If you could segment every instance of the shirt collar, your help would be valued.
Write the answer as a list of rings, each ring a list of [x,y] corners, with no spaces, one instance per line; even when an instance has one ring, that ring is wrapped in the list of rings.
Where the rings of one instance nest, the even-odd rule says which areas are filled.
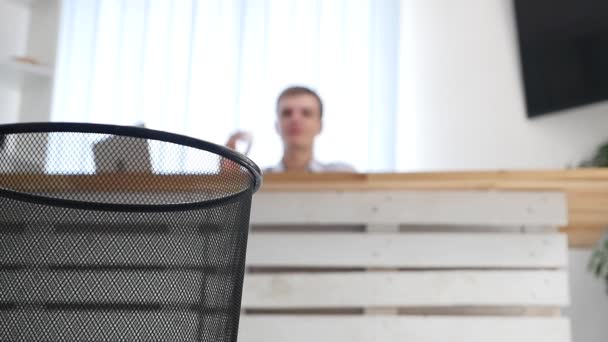
[[[322,172],[323,170],[323,165],[319,162],[317,160],[313,160],[309,163],[308,168],[307,168],[309,172],[315,173]],[[270,169],[274,172],[285,172],[286,170],[285,166],[284,166],[283,162],[279,162],[277,165]]]

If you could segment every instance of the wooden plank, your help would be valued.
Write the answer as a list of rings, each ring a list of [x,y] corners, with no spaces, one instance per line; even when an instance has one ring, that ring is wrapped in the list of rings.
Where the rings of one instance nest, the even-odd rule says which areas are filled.
[[[358,190],[363,191],[380,190],[446,189],[459,190],[467,189],[488,190],[492,189],[533,190],[560,190],[589,189],[605,193],[608,186],[608,169],[571,169],[573,170],[503,171],[483,171],[404,173],[379,173],[358,175],[346,174],[273,174],[265,175],[262,191],[323,191],[340,189],[345,190]]]
[[[379,233],[398,233],[400,230],[400,225],[396,224],[389,225],[383,224],[368,224],[365,228],[368,233],[367,236],[371,236],[375,235]],[[390,307],[367,307],[362,310],[365,315],[398,315],[398,308]],[[397,271],[397,268],[392,268],[389,264],[388,268],[386,265],[375,266],[369,267],[365,270],[372,272],[383,271]],[[336,245],[334,245],[334,249],[336,249]]]
[[[572,248],[586,248],[595,247],[597,243],[601,240],[604,235],[608,233],[607,226],[599,224],[579,224],[577,225],[569,226],[561,229],[562,232],[568,235],[569,247]]]
[[[566,318],[536,318],[530,317],[522,318],[502,317],[498,318],[484,317],[395,317],[370,316],[331,317],[308,316],[296,317],[274,316],[242,316],[238,335],[240,342],[348,342],[368,342],[372,341],[393,342],[441,342],[445,341],[456,342],[571,342],[570,324]]]
[[[564,306],[569,304],[568,281],[566,272],[562,271],[430,271],[426,272],[367,272],[271,274],[248,274],[245,278],[242,306],[246,308],[333,308],[432,306]]]
[[[400,230],[400,225],[398,224],[369,224],[365,226],[365,231],[369,233],[375,234],[376,233],[392,233],[399,232]]]
[[[608,168],[587,168],[581,169],[539,170],[479,171],[453,171],[443,172],[439,171],[425,172],[387,173],[354,174],[346,173],[309,174],[299,173],[280,173],[268,174],[264,176],[264,190],[271,190],[277,189],[281,191],[294,190],[293,186],[308,182],[315,191],[322,190],[318,185],[324,184],[331,186],[353,183],[358,183],[360,188],[374,188],[375,184],[392,183],[400,187],[406,188],[410,185],[425,181],[476,181],[481,184],[496,183],[503,181],[524,181],[535,180],[541,183],[557,181],[562,183],[578,181],[585,182],[593,181],[595,182],[608,181]]]
[[[567,240],[564,234],[448,233],[319,233],[315,234],[299,233],[252,233],[248,242],[247,262],[249,266],[270,267],[384,267],[409,268],[562,268],[567,266]]]
[[[430,316],[428,315],[443,316],[511,316],[520,317],[524,316],[539,317],[561,317],[561,308],[557,307],[544,307],[540,306],[528,307],[517,306],[511,307],[503,306],[497,307],[487,306],[479,307],[481,306],[474,307],[467,306],[463,307],[411,307],[398,309],[398,314],[405,315]]]
[[[476,316],[497,317],[501,316],[520,317],[526,316],[531,317],[562,317],[561,308],[550,306],[535,306],[531,307],[515,306],[452,306],[448,307],[407,307],[403,308],[387,307],[355,308],[326,308],[322,309],[316,308],[290,309],[243,309],[241,313],[251,315],[287,315],[291,316],[298,315],[365,315],[369,314],[378,315],[396,315],[419,316]]]
[[[501,171],[426,172],[422,173],[383,173],[365,174],[343,173],[302,174],[294,173],[270,174],[264,175],[263,191],[280,191],[307,190],[311,191],[343,189],[373,190],[384,189],[388,183],[394,189],[411,189],[428,184],[443,184],[449,186],[456,186],[461,183],[460,189],[470,189],[474,188],[485,189],[506,185],[515,187],[519,184],[530,184],[531,189],[540,190],[560,189],[593,183],[597,186],[608,186],[608,170],[603,168],[593,169],[548,170],[522,171],[524,170]],[[106,192],[110,186],[118,190],[139,191],[191,191],[195,189],[209,189],[204,184],[220,184],[225,175],[203,174],[185,175],[177,174],[165,175],[159,174],[115,173],[117,174],[86,175],[3,174],[0,178],[0,186],[32,190],[46,189],[50,191],[80,191],[98,189]],[[36,183],[31,182],[35,177]]]
[[[565,225],[567,221],[567,210],[565,194],[557,192],[477,192],[473,191],[457,192],[329,192],[309,193],[305,192],[261,193],[254,197],[251,218],[252,224],[344,224],[355,223],[378,224],[440,224],[463,225],[535,225],[552,226]]]

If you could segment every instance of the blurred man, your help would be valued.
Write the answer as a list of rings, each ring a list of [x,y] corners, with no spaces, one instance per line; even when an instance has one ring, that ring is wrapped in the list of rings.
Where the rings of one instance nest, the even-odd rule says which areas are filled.
[[[317,93],[307,87],[294,86],[283,90],[277,99],[276,108],[277,116],[276,129],[281,138],[283,146],[283,155],[280,161],[276,166],[266,169],[265,172],[355,172],[354,168],[344,163],[321,163],[314,158],[314,140],[321,132],[322,128],[323,106],[322,100]],[[237,142],[244,141],[250,145],[252,140],[251,134],[247,132],[236,132],[231,136],[226,144],[228,148],[236,149]]]

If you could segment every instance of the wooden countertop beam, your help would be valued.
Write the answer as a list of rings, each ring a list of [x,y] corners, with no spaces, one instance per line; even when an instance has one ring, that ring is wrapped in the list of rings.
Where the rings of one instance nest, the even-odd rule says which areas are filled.
[[[264,183],[260,191],[268,192],[277,191],[367,191],[390,190],[524,190],[528,191],[541,190],[564,191],[568,199],[570,225],[561,229],[569,235],[570,247],[591,247],[598,241],[608,223],[608,169],[572,169],[567,170],[513,171],[445,172],[364,174],[347,174],[337,173],[315,174],[269,174],[264,177]],[[25,175],[0,175],[0,186],[14,189],[52,191],[81,191],[85,189],[95,191],[112,191],[112,187],[119,191],[132,191],[169,192],[210,190],[206,184],[210,181],[216,185],[211,189],[218,191],[218,176],[127,174],[92,175]]]

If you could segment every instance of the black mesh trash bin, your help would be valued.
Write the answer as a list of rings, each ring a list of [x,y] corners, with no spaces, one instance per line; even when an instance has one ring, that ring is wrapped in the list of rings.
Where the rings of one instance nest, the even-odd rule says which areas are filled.
[[[222,147],[191,138],[142,128],[87,124],[47,123],[0,125],[4,143],[0,152],[0,341],[236,341],[238,327],[251,199],[261,182],[260,170],[253,162],[239,154]]]

